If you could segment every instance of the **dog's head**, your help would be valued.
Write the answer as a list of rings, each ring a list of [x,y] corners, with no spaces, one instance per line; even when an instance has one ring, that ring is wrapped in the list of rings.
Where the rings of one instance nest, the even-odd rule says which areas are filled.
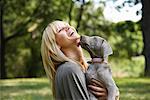
[[[91,36],[93,37],[85,36],[81,36],[80,43],[81,47],[86,50],[90,53],[91,58],[103,58],[107,57],[113,53],[112,49],[108,42],[104,39],[98,36]]]
[[[87,36],[83,35],[85,36],[81,36],[80,43],[81,47],[89,52],[91,57],[94,58],[103,57],[103,51],[102,44],[104,40],[103,38],[97,36],[93,36],[91,37]]]

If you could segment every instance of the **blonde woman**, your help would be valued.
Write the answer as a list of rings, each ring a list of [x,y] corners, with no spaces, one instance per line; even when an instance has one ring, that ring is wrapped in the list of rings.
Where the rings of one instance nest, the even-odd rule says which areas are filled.
[[[106,98],[107,94],[107,91],[105,87],[97,81],[93,80],[91,85],[86,86],[86,81],[84,73],[85,73],[88,67],[88,65],[83,55],[83,54],[80,44],[79,46],[80,39],[80,35],[76,32],[75,28],[71,26],[67,23],[62,21],[55,21],[51,23],[50,23],[45,29],[43,33],[41,48],[41,50],[42,58],[45,70],[48,77],[52,83],[53,95],[54,96],[56,100],[94,100],[98,98],[103,99],[101,98]],[[96,96],[94,97],[90,96],[88,91],[90,91]]]

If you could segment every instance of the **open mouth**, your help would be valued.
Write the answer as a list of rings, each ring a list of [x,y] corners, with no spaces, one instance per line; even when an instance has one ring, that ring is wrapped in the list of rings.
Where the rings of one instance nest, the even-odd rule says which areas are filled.
[[[81,44],[81,42],[80,42],[78,43],[77,44],[78,48]]]

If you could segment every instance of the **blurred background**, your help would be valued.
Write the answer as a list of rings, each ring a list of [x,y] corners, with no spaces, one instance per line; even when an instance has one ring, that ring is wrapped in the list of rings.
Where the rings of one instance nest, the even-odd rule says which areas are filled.
[[[0,36],[0,54],[1,58],[0,63],[0,96],[1,100],[51,100],[52,98],[48,80],[44,71],[41,58],[40,49],[42,33],[45,27],[51,22],[55,20],[62,20],[67,22],[71,25],[75,27],[80,35],[87,35],[91,36],[96,35],[100,36],[104,38],[109,42],[112,47],[114,53],[109,58],[109,60],[115,80],[121,92],[121,100],[150,100],[148,93],[150,93],[150,27],[150,0],[0,0]],[[89,54],[85,51],[84,52],[87,59],[89,58]]]

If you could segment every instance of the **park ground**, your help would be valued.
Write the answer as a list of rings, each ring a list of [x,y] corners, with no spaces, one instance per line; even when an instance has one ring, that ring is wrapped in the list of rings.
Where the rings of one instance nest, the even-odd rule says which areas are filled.
[[[47,78],[30,78],[30,79],[25,78],[22,78],[18,79],[12,79],[0,80],[0,91],[1,97],[0,95],[0,100],[52,100],[52,95],[51,90],[49,86],[49,82]],[[149,96],[150,90],[150,79],[148,78],[115,78],[115,80],[120,90],[120,100],[150,100],[150,94]]]
[[[114,78],[118,87],[119,87],[120,93],[120,100],[150,100],[150,78],[145,78],[143,77],[144,67],[144,61],[143,57],[135,57],[137,58],[125,59],[111,59],[110,57],[110,62]],[[52,100],[52,94],[49,82],[47,78],[45,77],[41,77],[43,78],[24,78],[8,79],[0,80],[0,100]]]

